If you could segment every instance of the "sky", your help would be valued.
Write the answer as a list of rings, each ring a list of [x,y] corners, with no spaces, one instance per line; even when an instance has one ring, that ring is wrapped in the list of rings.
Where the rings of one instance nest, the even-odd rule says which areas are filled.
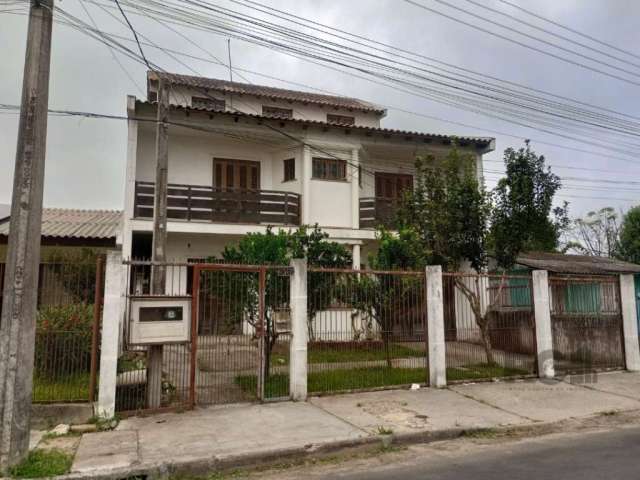
[[[467,112],[411,95],[234,39],[231,46],[233,68],[246,69],[308,86],[472,126],[466,127],[390,109],[383,123],[385,127],[446,134],[496,137],[496,150],[485,156],[486,186],[492,188],[502,169],[502,154],[507,147],[519,148],[525,139],[532,139],[533,150],[544,155],[565,185],[555,201],[568,201],[573,218],[608,205],[622,211],[639,202],[640,185],[614,183],[640,181],[640,159],[475,113]],[[631,115],[637,114],[640,106],[640,87],[544,55],[416,7],[402,0],[257,0],[261,3],[310,19],[479,72]],[[125,121],[49,116],[44,201],[47,207],[122,209],[123,201],[127,133]],[[122,69],[106,46],[58,22],[53,31],[49,108],[126,115],[126,94],[143,97],[146,66],[118,55]],[[619,47],[634,50],[640,42],[637,20],[640,16],[640,2],[633,0],[510,0],[539,15]],[[20,101],[27,21],[24,6],[16,13],[14,1],[0,0],[0,44],[3,50],[0,65],[0,103],[17,105]],[[211,33],[179,29],[190,41],[147,18],[131,14],[130,19],[137,31],[158,45],[203,57],[203,50],[220,59],[227,59],[227,38]],[[18,115],[0,111],[0,203],[10,203],[14,168]],[[87,11],[103,31],[131,37],[131,32],[91,1],[113,4],[110,0],[83,0],[86,12],[78,0],[57,0],[57,5],[88,22]],[[146,47],[145,55],[165,70],[228,79],[228,70],[223,66],[196,60],[184,60],[185,66],[160,51]],[[524,27],[464,0],[447,0],[452,4],[526,31]],[[498,0],[483,0],[482,4],[548,28],[546,24]],[[252,83],[295,89],[285,82],[243,72]],[[435,0],[418,0],[423,4],[458,18],[470,19]],[[229,0],[208,0],[219,5],[244,11]],[[547,142],[593,152],[582,153],[540,143]],[[619,138],[598,134],[597,140],[615,144]],[[476,25],[506,34],[494,26],[475,20]],[[611,159],[601,154],[625,158]],[[589,183],[575,178],[596,180]],[[530,29],[530,34],[544,35]]]

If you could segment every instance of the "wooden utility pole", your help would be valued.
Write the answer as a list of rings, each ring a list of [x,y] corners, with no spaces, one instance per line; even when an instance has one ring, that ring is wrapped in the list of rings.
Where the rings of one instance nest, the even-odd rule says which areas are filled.
[[[53,0],[32,0],[30,10],[14,176],[11,214],[0,330],[0,474],[9,467],[19,462],[28,451],[30,426],[39,263],[48,106],[49,75],[52,31]]]
[[[152,295],[165,295],[166,285],[166,268],[164,264],[166,260],[167,226],[168,157],[169,88],[161,77],[158,82],[157,109],[156,148],[156,177],[154,197],[154,214],[152,248]],[[163,349],[162,345],[149,346],[147,364],[147,402],[149,408],[160,408],[162,389],[162,365]]]

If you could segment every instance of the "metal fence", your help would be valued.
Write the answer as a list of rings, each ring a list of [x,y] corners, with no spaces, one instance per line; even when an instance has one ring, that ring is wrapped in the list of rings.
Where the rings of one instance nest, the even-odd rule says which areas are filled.
[[[443,291],[447,379],[451,382],[504,377],[535,375],[536,365],[535,319],[533,310],[531,277],[522,275],[495,275],[464,273],[443,273]]]
[[[153,297],[151,290],[151,281],[152,271],[157,268],[163,268],[166,279],[165,296],[183,297],[190,294],[192,286],[190,276],[192,266],[186,264],[172,263],[156,264],[146,261],[125,261],[127,302],[125,308],[126,313],[123,328],[123,344],[118,360],[116,384],[116,413],[127,414],[151,410],[174,409],[185,408],[191,405],[191,372],[192,342],[166,343],[158,347],[161,354],[161,370],[159,392],[159,399],[156,401],[149,398],[155,394],[154,387],[149,385],[148,369],[150,362],[150,347],[130,344],[129,320],[131,312],[131,298]],[[153,409],[148,407],[154,403]]]
[[[289,382],[288,378],[290,329],[289,296],[291,269],[287,267],[238,265],[217,263],[168,263],[163,265],[166,277],[165,295],[178,297],[193,296],[195,309],[191,340],[180,344],[165,344],[162,348],[162,396],[159,409],[187,407],[194,404],[205,405],[285,398],[289,396]],[[116,393],[116,411],[129,412],[149,409],[147,371],[149,353],[147,347],[126,344],[120,359]],[[143,261],[125,262],[129,281],[127,288],[129,298],[151,296],[149,287],[152,269],[159,267]],[[125,329],[124,339],[130,338]]]
[[[425,272],[366,271],[310,268],[308,274],[308,390],[310,394],[318,394],[397,387],[414,383],[424,385],[428,383],[426,328]]]
[[[102,304],[103,272],[103,259],[99,256],[96,262],[80,262],[70,261],[41,263],[39,269],[38,296],[38,311],[36,321],[33,391],[33,402],[38,403],[69,402],[89,401],[95,398],[98,373],[98,355],[99,323]],[[0,286],[4,287],[5,264],[0,264]],[[0,288],[0,306],[4,289]]]
[[[290,308],[289,303],[291,269],[286,267],[264,266],[215,265],[210,264],[198,266],[198,322],[196,396],[198,404],[213,404],[284,398],[289,396],[289,377]]]
[[[621,309],[618,277],[614,276],[555,276],[549,281],[555,370],[561,373],[576,373],[612,369],[625,368]]]

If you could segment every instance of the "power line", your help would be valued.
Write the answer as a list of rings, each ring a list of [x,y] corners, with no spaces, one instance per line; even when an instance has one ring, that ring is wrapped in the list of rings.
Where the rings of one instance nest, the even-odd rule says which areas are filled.
[[[136,32],[126,15],[120,4],[119,0],[114,0],[117,6],[129,27],[133,34],[136,42],[140,51],[140,53],[145,63],[150,70],[153,70],[146,58]]]
[[[633,85],[640,86],[640,83],[600,69],[595,68],[586,64],[567,58],[528,44],[493,31],[484,28],[431,8],[412,0],[403,0],[419,8],[420,8],[444,17],[456,22],[512,43],[574,65]],[[469,12],[465,12],[470,15],[477,17],[498,25],[497,23]],[[638,75],[616,67],[613,68],[636,76]],[[459,7],[451,7],[457,10],[465,11]],[[517,33],[521,33],[514,29],[510,29]],[[543,43],[549,43],[544,40]],[[502,27],[509,29],[509,27]]]
[[[567,26],[537,14],[516,4],[506,0],[497,0],[510,6],[526,13],[534,17],[554,25],[558,27],[604,46],[633,57],[640,59],[640,55],[635,54],[627,50],[624,50],[616,46]]]

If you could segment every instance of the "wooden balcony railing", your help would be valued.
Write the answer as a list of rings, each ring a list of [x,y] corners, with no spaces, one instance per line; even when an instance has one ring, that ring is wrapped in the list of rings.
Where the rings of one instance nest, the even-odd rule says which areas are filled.
[[[279,191],[263,190],[237,190],[219,189],[205,186],[169,184],[167,196],[167,214],[169,219],[206,221],[226,223],[242,223],[296,225],[300,225],[300,195],[295,193]],[[134,214],[136,218],[153,218],[154,195],[155,185],[151,182],[136,182],[135,195],[135,207]]]
[[[359,209],[360,220],[359,222],[360,228],[375,228],[380,225],[393,229],[395,224],[395,215],[398,204],[398,200],[389,198],[377,197],[369,197],[367,198],[360,198]]]

